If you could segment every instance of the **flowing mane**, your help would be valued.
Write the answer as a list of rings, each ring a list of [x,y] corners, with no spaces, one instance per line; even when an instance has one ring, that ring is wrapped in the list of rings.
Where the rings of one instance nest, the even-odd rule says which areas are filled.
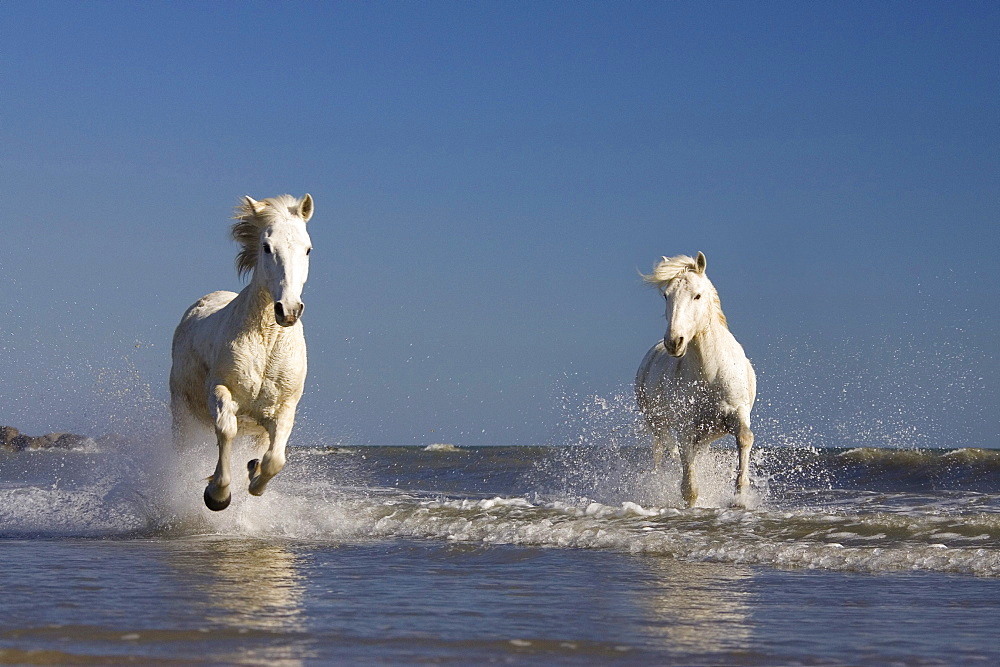
[[[664,256],[654,267],[650,274],[640,274],[643,281],[656,287],[661,291],[665,290],[672,281],[688,272],[699,272],[697,261],[692,257],[685,255],[678,255],[670,258]],[[721,306],[721,301],[713,284],[711,297],[719,322],[728,328],[727,320]]]
[[[648,274],[639,273],[643,280],[647,283],[655,286],[661,290],[665,289],[669,283],[687,271],[697,272],[697,266],[696,262],[692,257],[685,255],[678,255],[670,258],[665,256],[654,267],[652,273]]]
[[[242,246],[236,258],[237,273],[242,277],[252,272],[257,263],[260,247],[259,240],[261,230],[274,222],[292,217],[304,217],[301,209],[303,201],[287,194],[256,201],[246,196],[236,208],[231,229],[231,237]]]

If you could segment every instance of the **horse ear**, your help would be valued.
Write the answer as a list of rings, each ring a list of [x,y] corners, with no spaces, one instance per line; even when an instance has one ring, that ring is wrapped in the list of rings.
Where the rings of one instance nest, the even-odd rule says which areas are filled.
[[[696,265],[698,274],[703,274],[705,271],[707,263],[707,260],[704,254],[699,250],[696,260]]]
[[[247,194],[244,198],[245,205],[256,214],[261,213],[267,206],[267,201],[257,201],[248,195]]]
[[[310,194],[306,193],[304,196],[299,205],[299,214],[305,222],[308,222],[312,216],[314,211],[314,204],[313,199]]]

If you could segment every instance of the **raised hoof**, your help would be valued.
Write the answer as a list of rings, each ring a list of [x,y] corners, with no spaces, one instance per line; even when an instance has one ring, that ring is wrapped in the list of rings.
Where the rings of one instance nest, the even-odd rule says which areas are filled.
[[[263,494],[265,489],[263,484],[261,485],[256,484],[260,477],[260,472],[261,464],[260,459],[253,459],[248,462],[247,466],[250,484],[249,485],[249,493],[255,496],[259,496]]]
[[[231,499],[231,493],[224,500],[220,501],[215,500],[210,494],[208,488],[206,488],[204,494],[204,502],[209,509],[213,511],[221,511],[225,509],[230,505]]]

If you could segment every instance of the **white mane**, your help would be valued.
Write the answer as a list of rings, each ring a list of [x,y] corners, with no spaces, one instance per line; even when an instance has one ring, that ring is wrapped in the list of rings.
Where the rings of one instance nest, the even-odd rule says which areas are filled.
[[[665,290],[673,280],[689,272],[700,273],[696,259],[686,255],[679,255],[669,258],[665,256],[654,267],[650,274],[640,274],[643,281],[656,287],[661,291]],[[728,328],[727,320],[722,310],[721,303],[718,293],[711,281],[705,276],[706,280],[711,288],[711,299],[720,322]]]
[[[665,289],[669,283],[681,275],[689,271],[693,272],[697,272],[697,264],[695,259],[686,255],[678,255],[670,258],[664,257],[654,267],[652,273],[648,274],[639,273],[643,280],[647,283],[655,286],[661,290]]]

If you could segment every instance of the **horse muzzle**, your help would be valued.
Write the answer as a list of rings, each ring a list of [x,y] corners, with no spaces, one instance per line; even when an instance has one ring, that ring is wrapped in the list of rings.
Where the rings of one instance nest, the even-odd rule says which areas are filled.
[[[293,306],[287,308],[280,302],[275,302],[274,306],[275,320],[280,326],[287,327],[294,325],[300,318],[304,309],[304,304],[300,302]]]
[[[683,357],[686,352],[688,341],[683,337],[679,337],[672,339],[664,338],[664,346],[667,353],[671,356],[678,358]]]

